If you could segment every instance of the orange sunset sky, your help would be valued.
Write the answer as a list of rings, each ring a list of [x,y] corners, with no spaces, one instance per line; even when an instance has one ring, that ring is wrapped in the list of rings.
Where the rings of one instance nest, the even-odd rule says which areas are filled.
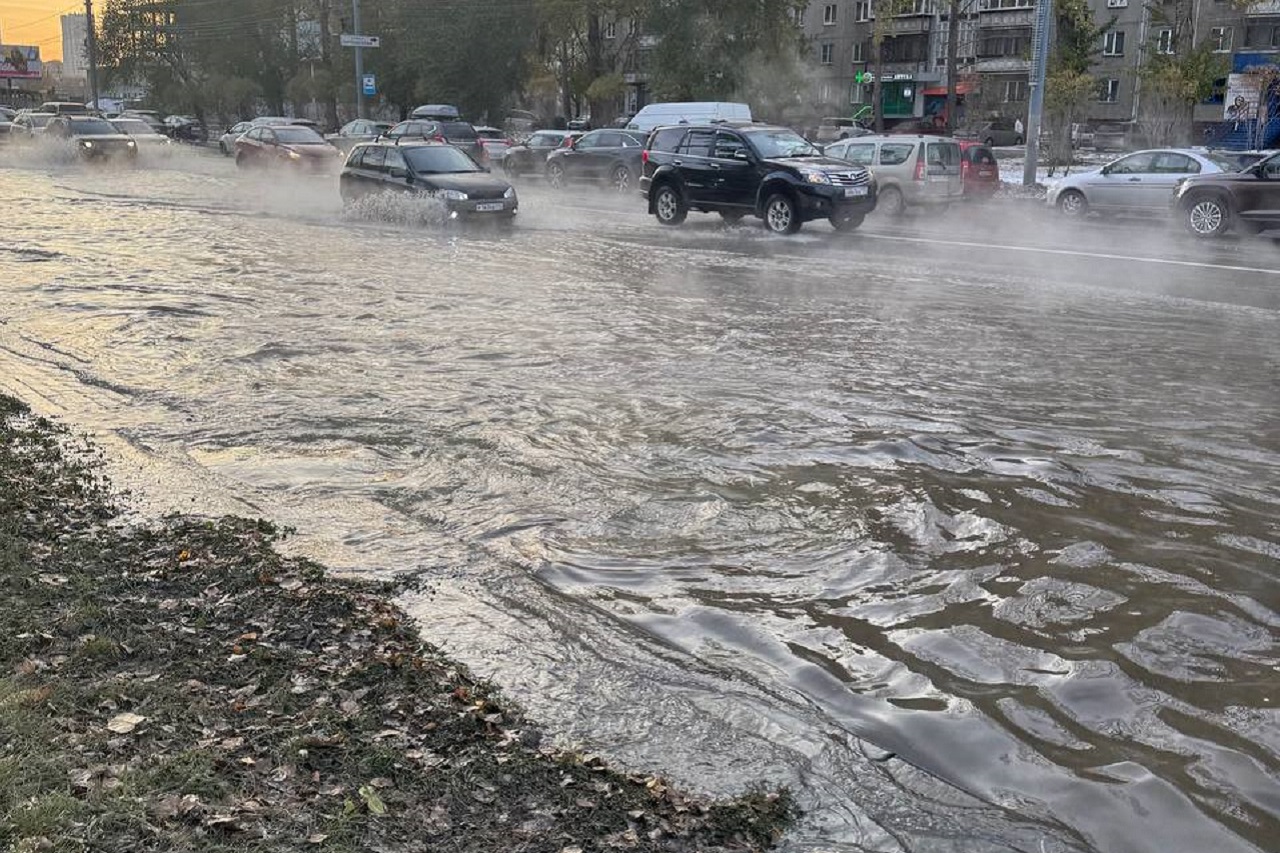
[[[75,0],[0,0],[0,42],[6,44],[39,45],[42,60],[61,60],[62,54],[60,15],[72,12],[83,12],[84,4]],[[101,6],[102,0],[97,0],[95,5]]]

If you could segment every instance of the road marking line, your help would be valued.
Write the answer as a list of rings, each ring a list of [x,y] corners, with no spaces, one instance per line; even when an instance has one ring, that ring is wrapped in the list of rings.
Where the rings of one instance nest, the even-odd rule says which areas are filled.
[[[882,234],[863,232],[857,236],[875,239],[890,240],[945,245],[972,248],[1004,250],[1015,252],[1037,253],[1156,264],[1229,271],[1235,271],[1280,276],[1280,269],[1271,269],[1219,264],[1207,262],[1123,255],[1075,250],[1027,246],[1016,246],[900,235]]]

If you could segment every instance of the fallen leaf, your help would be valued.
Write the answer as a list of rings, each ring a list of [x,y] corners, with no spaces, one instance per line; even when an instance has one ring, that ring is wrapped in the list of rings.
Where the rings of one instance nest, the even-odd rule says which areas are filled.
[[[387,810],[384,803],[373,788],[368,785],[359,787],[358,792],[359,795],[365,803],[368,810],[371,814],[378,816],[385,815]]]
[[[110,720],[107,725],[108,730],[114,733],[121,734],[126,734],[130,733],[136,729],[138,725],[145,721],[148,718],[132,713],[126,712],[117,715]]]
[[[321,844],[329,837],[328,834],[322,833],[315,833],[307,837],[307,842],[311,844]]]

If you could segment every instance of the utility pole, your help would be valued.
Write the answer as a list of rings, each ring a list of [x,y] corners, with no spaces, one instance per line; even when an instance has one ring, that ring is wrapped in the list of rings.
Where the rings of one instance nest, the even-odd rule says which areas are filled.
[[[363,90],[364,69],[363,64],[363,48],[355,46],[355,71],[357,118],[365,119],[365,106]],[[352,0],[352,22],[354,34],[363,35],[360,16],[360,0]]]
[[[945,105],[947,135],[951,136],[956,128],[958,60],[958,49],[961,9],[963,0],[951,0],[949,7],[949,21],[947,37],[946,66],[948,80]]]
[[[1023,175],[1023,184],[1028,187],[1036,183],[1039,154],[1039,140],[1042,118],[1048,59],[1052,0],[1037,0],[1033,41],[1029,112],[1025,138],[1026,148]]]
[[[99,108],[98,74],[96,48],[96,30],[92,0],[85,0],[85,10],[87,22],[87,36],[86,43],[89,68],[89,79],[92,105],[95,110]]]

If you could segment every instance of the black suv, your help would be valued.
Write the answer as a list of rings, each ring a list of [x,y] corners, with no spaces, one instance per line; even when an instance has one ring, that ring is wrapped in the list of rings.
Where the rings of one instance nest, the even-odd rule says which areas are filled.
[[[749,214],[762,218],[768,231],[781,234],[795,233],[805,221],[825,218],[840,232],[857,228],[876,205],[876,183],[866,168],[826,156],[789,128],[760,125],[715,124],[702,126],[674,126],[657,128],[650,136],[645,152],[641,191],[648,200],[650,212],[664,225],[682,224],[689,210],[719,213],[727,222],[735,222]]]

